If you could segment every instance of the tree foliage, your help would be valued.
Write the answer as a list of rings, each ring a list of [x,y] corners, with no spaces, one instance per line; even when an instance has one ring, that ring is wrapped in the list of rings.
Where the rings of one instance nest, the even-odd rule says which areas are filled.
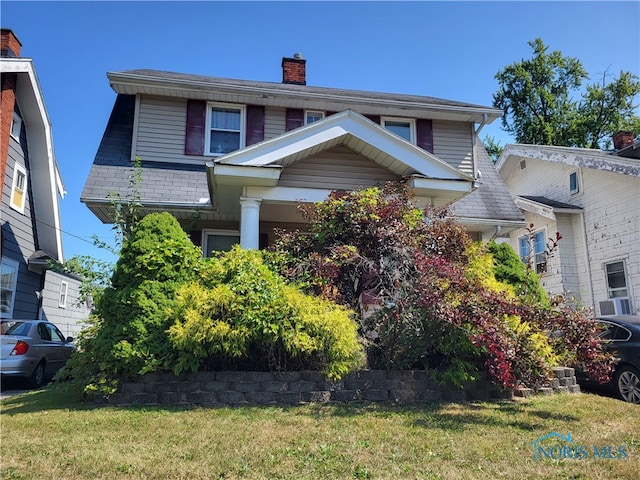
[[[506,112],[502,119],[503,129],[514,136],[518,143],[593,148],[607,148],[611,137],[617,130],[630,130],[637,134],[640,130],[640,119],[636,113],[637,106],[634,102],[640,91],[640,82],[637,76],[629,72],[620,72],[619,76],[607,83],[606,73],[601,83],[589,84],[579,100],[574,98],[589,76],[578,59],[566,56],[556,50],[551,52],[539,37],[528,43],[533,51],[533,56],[507,66],[496,74],[500,87],[494,95],[494,106]]]
[[[497,161],[501,154],[504,148],[493,136],[488,136],[484,139],[483,143],[486,150],[493,163]]]

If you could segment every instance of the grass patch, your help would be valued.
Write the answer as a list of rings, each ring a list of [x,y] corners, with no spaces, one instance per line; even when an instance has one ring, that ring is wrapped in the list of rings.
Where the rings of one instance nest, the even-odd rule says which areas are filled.
[[[497,478],[636,479],[640,470],[640,407],[611,398],[588,394],[545,396],[521,402],[484,402],[457,404],[442,403],[411,407],[384,405],[310,405],[291,407],[247,407],[206,409],[94,407],[74,402],[62,389],[48,388],[3,400],[1,406],[0,478],[5,479],[259,479],[493,479]],[[553,431],[571,435],[579,445],[626,445],[627,459],[567,459],[534,461],[532,441]]]

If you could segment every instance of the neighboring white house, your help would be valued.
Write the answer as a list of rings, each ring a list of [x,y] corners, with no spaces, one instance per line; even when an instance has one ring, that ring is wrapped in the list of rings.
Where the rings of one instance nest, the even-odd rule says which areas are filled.
[[[506,146],[496,164],[497,169],[533,231],[531,239],[526,228],[510,232],[510,242],[523,258],[531,257],[532,265],[540,275],[546,291],[559,294],[573,294],[583,306],[594,308],[595,314],[637,314],[640,310],[640,141],[634,141],[630,132],[622,139],[614,138],[616,150],[612,152],[588,149],[514,144]],[[558,249],[549,259],[545,253],[549,240],[555,237],[557,231],[562,235]]]

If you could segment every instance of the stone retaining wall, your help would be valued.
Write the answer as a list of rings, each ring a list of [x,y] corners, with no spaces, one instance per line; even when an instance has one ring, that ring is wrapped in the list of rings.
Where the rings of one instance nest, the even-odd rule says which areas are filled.
[[[294,372],[237,372],[233,371],[188,373],[177,376],[170,373],[145,375],[134,381],[121,381],[117,392],[109,398],[109,403],[120,406],[144,405],[211,406],[253,404],[264,405],[268,404],[289,405],[310,403],[347,402],[390,402],[403,404],[448,401],[460,402],[467,401],[511,398],[512,392],[499,387],[488,380],[483,380],[467,384],[463,389],[444,385],[431,379],[428,372],[404,370],[385,371],[379,370],[364,370],[349,374],[343,380],[336,382],[327,381],[321,373],[312,371]],[[567,392],[580,391],[575,382],[574,369],[556,368],[556,377],[552,385],[546,389],[540,389],[541,393]],[[521,396],[532,395],[534,391],[526,391]]]
[[[549,395],[557,393],[580,393],[580,387],[577,383],[575,373],[575,369],[566,367],[557,367],[553,369],[554,375],[550,385],[535,390],[528,388],[519,388],[514,393],[515,396],[524,397],[529,397],[536,394],[542,394]]]

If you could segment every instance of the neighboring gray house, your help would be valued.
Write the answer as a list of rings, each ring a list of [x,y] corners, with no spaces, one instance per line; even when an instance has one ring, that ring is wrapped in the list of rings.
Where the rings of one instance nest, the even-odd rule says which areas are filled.
[[[79,283],[78,278],[57,274],[48,270],[49,261],[64,261],[63,257],[59,202],[65,193],[54,154],[50,123],[32,60],[20,57],[21,44],[10,29],[2,29],[0,58],[2,91],[1,140],[0,160],[2,181],[0,314],[0,318],[30,319],[43,318],[57,324],[66,335],[73,335],[78,329],[74,323],[88,317],[88,307],[76,305]]]
[[[524,215],[527,223],[534,225],[532,243],[524,229],[511,231],[510,244],[524,257],[531,257],[547,291],[559,294],[572,293],[585,306],[594,308],[595,314],[637,314],[640,310],[640,141],[634,141],[631,132],[620,132],[614,138],[615,150],[611,152],[589,149],[514,144],[506,146],[496,165],[499,172]],[[548,237],[555,237],[555,232],[560,232],[562,239],[555,255],[548,259],[544,252]]]
[[[109,72],[107,76],[117,98],[80,199],[103,223],[113,222],[112,201],[114,193],[124,199],[133,195],[129,188],[133,161],[137,157],[142,161],[142,182],[138,186],[143,212],[168,211],[174,215],[205,255],[238,243],[244,248],[261,248],[273,241],[273,228],[304,228],[304,221],[296,208],[299,203],[324,200],[331,191],[373,186],[391,180],[408,179],[422,203],[438,207],[449,205],[476,239],[506,237],[512,229],[523,227],[523,216],[511,198],[478,137],[479,130],[503,114],[494,108],[428,97],[308,86],[306,80],[306,61],[298,54],[282,59],[283,83],[239,80],[148,70]]]

